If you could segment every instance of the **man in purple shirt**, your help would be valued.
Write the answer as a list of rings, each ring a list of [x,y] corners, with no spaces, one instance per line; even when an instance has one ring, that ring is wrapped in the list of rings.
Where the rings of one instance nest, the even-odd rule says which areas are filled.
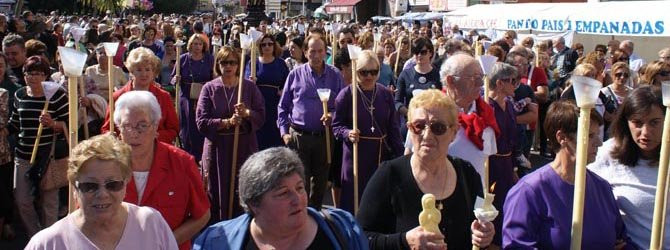
[[[283,91],[278,107],[278,118],[277,123],[284,142],[288,147],[296,151],[304,164],[306,180],[311,180],[304,184],[309,196],[309,206],[320,209],[327,184],[329,166],[327,162],[326,150],[325,127],[331,128],[331,114],[335,109],[335,98],[344,85],[343,78],[336,68],[323,62],[326,55],[326,43],[323,37],[316,35],[311,35],[305,39],[307,46],[305,50],[308,63],[297,67],[289,73]],[[323,114],[322,104],[316,91],[321,88],[331,89],[328,105],[329,114]]]

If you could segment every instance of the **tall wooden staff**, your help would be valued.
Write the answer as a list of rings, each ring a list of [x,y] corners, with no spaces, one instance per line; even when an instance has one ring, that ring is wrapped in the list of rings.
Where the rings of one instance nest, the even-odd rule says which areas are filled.
[[[399,34],[399,39],[397,40],[396,53],[396,58],[394,68],[394,72],[397,78],[398,77],[399,77],[398,67],[401,50],[402,41],[404,38],[404,36],[400,35]]]
[[[257,51],[260,47],[261,46],[257,46],[260,38],[263,36],[263,32],[258,31],[254,28],[249,29],[249,36],[252,38],[250,58],[251,59],[250,64],[251,71],[250,75],[250,79],[256,79],[256,75],[257,67],[256,63],[258,59],[257,56]]]
[[[331,31],[332,38],[332,42],[331,40],[332,46],[331,44],[333,53],[331,62],[334,66],[335,56],[337,55],[338,45],[338,41],[337,37],[339,33],[340,27],[341,26],[337,23],[333,23],[332,25],[331,23],[332,33]]]
[[[70,153],[77,143],[78,111],[77,78],[81,76],[87,58],[87,54],[73,49],[62,47],[58,47],[58,50],[61,57],[61,61],[66,75],[68,76],[69,123],[68,128],[69,147]],[[69,187],[69,212],[75,211],[74,202],[72,194],[73,190],[71,184]]]
[[[175,108],[177,111],[177,116],[178,122],[180,119],[180,96],[181,88],[180,90],[181,76],[181,57],[182,47],[184,44],[184,42],[180,40],[175,44],[176,48],[176,54],[175,75]]]
[[[109,111],[110,117],[109,121],[110,127],[110,131],[114,132],[114,124],[113,120],[114,106],[114,101],[113,97],[114,89],[114,77],[112,69],[113,69],[113,58],[116,53],[118,49],[119,43],[103,43],[103,44],[108,61],[108,93]]]
[[[587,152],[589,138],[590,116],[591,111],[595,106],[602,84],[596,80],[587,77],[579,76],[572,76],[570,80],[573,84],[577,104],[580,109],[580,115],[578,121],[576,160],[574,186],[574,193],[571,238],[571,250],[577,250],[581,249],[583,226],[583,214],[585,191]]]
[[[86,107],[82,105],[81,108],[83,109],[84,117],[83,127],[84,133],[84,138],[87,139],[89,138],[88,114]],[[85,83],[82,76],[78,76],[80,77],[77,77],[78,83],[78,87],[79,95],[82,97],[86,97],[84,86]],[[75,42],[75,47],[78,52],[80,49],[80,45],[77,39]]]
[[[352,65],[352,81],[351,85],[352,93],[352,118],[353,122],[352,127],[353,131],[358,131],[358,124],[357,105],[358,101],[357,84],[357,59],[360,52],[361,48],[357,46],[349,44],[348,46],[348,50]],[[359,200],[358,195],[358,161],[359,158],[358,141],[353,143],[353,175],[354,181],[354,211],[356,215],[358,211]]]
[[[664,81],[662,84],[663,104],[666,108],[660,155],[658,176],[657,177],[657,184],[654,208],[651,239],[650,244],[650,249],[660,249],[663,245],[666,210],[668,183],[668,168],[670,153],[670,85],[670,81]]]
[[[229,193],[228,216],[230,218],[232,218],[233,210],[233,202],[235,195],[235,188],[237,165],[237,154],[238,150],[240,127],[240,123],[235,126],[233,145],[231,172],[230,186]],[[245,34],[240,34],[240,43],[242,48],[239,80],[237,96],[237,104],[241,104],[242,102],[243,87],[245,59],[245,53],[247,48],[248,50],[251,46],[252,40],[253,39]]]

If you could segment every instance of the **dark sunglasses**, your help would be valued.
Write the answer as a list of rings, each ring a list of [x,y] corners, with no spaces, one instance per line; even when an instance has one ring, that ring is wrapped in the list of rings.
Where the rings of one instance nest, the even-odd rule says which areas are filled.
[[[343,43],[352,44],[353,42],[353,40],[351,39],[343,39],[338,42]]]
[[[375,76],[377,75],[379,71],[377,70],[359,70],[358,73],[359,75],[364,76]]]
[[[418,135],[422,134],[426,127],[429,127],[431,132],[436,135],[438,136],[442,135],[446,132],[448,127],[446,124],[439,122],[433,122],[427,123],[423,121],[416,121],[414,122],[408,123],[409,130],[410,129],[414,134],[418,134]]]
[[[226,60],[224,61],[220,61],[220,63],[218,64],[225,66],[231,66],[236,65],[239,63],[235,60]]]
[[[625,78],[628,78],[629,76],[629,74],[627,73],[615,73],[615,77],[618,78],[623,78],[621,77]]]
[[[424,56],[428,54],[430,54],[428,53],[432,51],[429,50],[420,50],[422,51],[418,51],[418,52],[414,54],[416,55],[420,55]]]
[[[658,74],[661,76],[665,77],[670,76],[670,71],[660,71]]]
[[[261,43],[261,47],[270,47],[274,46],[274,43],[272,42],[268,42],[270,43]]]
[[[621,62],[628,62],[629,60],[629,58],[625,57],[620,57],[618,61]]]
[[[75,183],[75,187],[79,190],[84,193],[93,193],[97,192],[100,188],[101,184],[93,182],[82,182],[76,181]],[[121,191],[125,186],[125,182],[121,180],[117,180],[115,181],[109,181],[102,184],[107,191],[116,192]]]

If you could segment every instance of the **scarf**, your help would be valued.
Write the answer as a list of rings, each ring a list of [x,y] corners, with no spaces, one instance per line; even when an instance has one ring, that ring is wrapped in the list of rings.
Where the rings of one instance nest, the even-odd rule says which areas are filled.
[[[486,127],[490,127],[494,130],[496,137],[500,135],[500,130],[496,122],[495,114],[493,108],[486,103],[484,101],[480,96],[476,101],[475,99],[476,111],[469,114],[464,113],[466,112],[459,113],[458,120],[460,126],[464,128],[467,137],[478,149],[483,150],[484,148],[482,136]]]

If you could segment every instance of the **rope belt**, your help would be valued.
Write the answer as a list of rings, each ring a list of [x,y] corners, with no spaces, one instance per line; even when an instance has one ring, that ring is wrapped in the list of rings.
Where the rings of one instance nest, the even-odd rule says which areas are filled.
[[[383,140],[387,137],[386,136],[385,134],[380,137],[361,136],[359,136],[359,139],[364,139],[369,140],[378,141],[379,146],[378,149],[378,158],[377,167],[381,163],[382,149]]]
[[[512,154],[511,150],[510,152],[503,154],[494,154],[494,156],[501,157],[507,157],[512,155]]]
[[[280,90],[280,87],[278,86],[263,84],[257,84],[258,87],[266,87],[273,88],[277,90]]]

